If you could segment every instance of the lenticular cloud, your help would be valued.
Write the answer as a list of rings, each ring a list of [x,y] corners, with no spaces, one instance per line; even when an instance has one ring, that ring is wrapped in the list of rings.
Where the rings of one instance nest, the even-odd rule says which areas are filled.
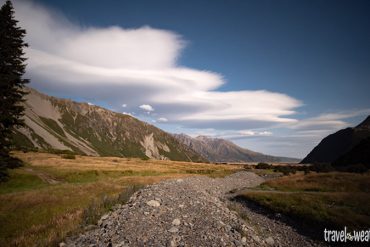
[[[126,104],[125,111],[132,112],[139,107],[148,112],[154,111],[159,121],[177,123],[185,125],[202,127],[206,123],[207,127],[218,128],[227,128],[227,126],[244,129],[247,122],[275,123],[291,123],[297,120],[288,117],[296,112],[293,110],[301,105],[299,101],[285,94],[263,91],[244,91],[222,92],[216,90],[226,81],[220,74],[208,71],[203,71],[181,66],[177,61],[186,44],[181,36],[171,31],[156,29],[147,26],[135,29],[127,29],[117,26],[101,28],[93,27],[83,27],[74,24],[58,13],[31,2],[19,1],[15,3],[16,17],[20,20],[20,24],[27,30],[27,37],[30,47],[27,51],[28,61],[28,75],[32,80],[31,86],[53,93],[99,102],[104,102],[114,109],[122,109],[122,101]]]

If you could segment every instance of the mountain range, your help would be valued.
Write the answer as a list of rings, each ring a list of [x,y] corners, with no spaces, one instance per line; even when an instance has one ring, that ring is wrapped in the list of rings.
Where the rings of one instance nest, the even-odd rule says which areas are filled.
[[[370,115],[365,120],[356,127],[343,129],[338,131],[337,132],[326,137],[300,162],[305,164],[309,163],[313,164],[322,163],[330,163],[336,166],[344,166],[356,164],[363,164],[370,165]]]
[[[110,111],[101,107],[88,104],[89,103],[80,103],[69,100],[52,97],[41,93],[31,88],[26,88],[29,92],[24,101],[25,111],[24,120],[25,126],[16,130],[13,136],[13,141],[16,148],[26,149],[57,150],[68,150],[80,154],[96,156],[109,156],[132,157],[189,161],[207,161],[203,157],[186,146],[180,143],[171,135],[154,126],[139,120],[131,116]]]
[[[152,125],[125,114],[117,113],[92,104],[75,102],[71,100],[58,98],[46,95],[31,88],[27,88],[28,93],[24,99],[25,113],[24,118],[25,126],[15,130],[13,137],[13,144],[16,149],[36,149],[48,151],[67,150],[78,154],[96,156],[107,156],[132,157],[200,162],[239,162],[298,162],[299,160],[291,158],[270,156],[240,147],[230,141],[218,138],[212,138],[204,136],[193,138],[184,134],[170,134]]]
[[[248,149],[239,146],[230,141],[224,139],[218,138],[212,138],[205,136],[200,136],[193,138],[187,135],[183,134],[173,134],[179,141],[200,154],[205,158],[212,162],[224,162],[229,163],[233,162],[237,163],[250,162],[299,162],[299,160],[294,158],[280,157],[272,156],[252,151]]]

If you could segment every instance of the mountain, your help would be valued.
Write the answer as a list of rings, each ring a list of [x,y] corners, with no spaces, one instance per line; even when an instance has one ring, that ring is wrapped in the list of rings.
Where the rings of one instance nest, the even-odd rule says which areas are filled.
[[[348,128],[337,131],[337,132],[326,137],[300,162],[302,163],[331,163],[338,159],[345,154],[350,151],[355,147],[363,140],[370,137],[370,116],[368,116],[362,123],[357,126],[353,128]]]
[[[271,156],[249,150],[238,146],[230,141],[218,138],[212,138],[204,136],[200,136],[193,138],[187,135],[183,134],[174,134],[175,137],[182,143],[186,145],[195,151],[199,153],[205,158],[210,161],[215,162],[298,162],[298,160],[293,158],[279,157]]]
[[[52,97],[41,93],[31,88],[26,88],[29,92],[24,103],[25,109],[25,126],[16,130],[13,136],[13,140],[15,148],[36,148],[44,150],[69,150],[81,154],[96,156],[109,156],[132,157],[178,160],[185,161],[206,161],[204,158],[186,146],[178,142],[172,135],[161,130],[147,123],[141,121],[131,116],[113,112],[98,106],[90,105],[86,103],[79,103],[69,100]]]
[[[361,164],[367,167],[367,169],[370,169],[370,137],[369,137],[365,139],[364,139],[358,144],[348,152],[341,156],[332,163],[334,167],[346,167],[354,165],[358,165]]]

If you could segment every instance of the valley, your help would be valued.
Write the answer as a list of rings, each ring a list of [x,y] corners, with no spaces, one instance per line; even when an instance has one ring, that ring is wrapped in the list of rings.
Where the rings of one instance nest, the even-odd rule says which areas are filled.
[[[242,165],[217,165],[197,163],[153,160],[144,160],[136,158],[100,157],[77,156],[73,159],[64,158],[60,155],[45,153],[31,153],[15,152],[14,156],[19,158],[25,162],[25,167],[10,170],[10,177],[8,181],[0,184],[0,222],[0,246],[49,246],[56,245],[69,234],[81,232],[86,226],[97,223],[101,215],[110,210],[115,204],[126,202],[131,194],[142,186],[155,183],[166,179],[181,178],[191,176],[205,175],[213,177],[222,177],[243,169]]]

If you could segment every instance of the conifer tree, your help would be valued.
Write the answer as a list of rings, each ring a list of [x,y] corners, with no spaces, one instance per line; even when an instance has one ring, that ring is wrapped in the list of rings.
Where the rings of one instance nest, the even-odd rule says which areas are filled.
[[[22,119],[24,108],[21,104],[26,93],[24,90],[24,85],[29,81],[26,79],[22,79],[25,72],[26,63],[25,65],[24,49],[28,45],[23,41],[26,31],[18,26],[18,22],[14,17],[14,9],[12,3],[8,1],[0,8],[0,182],[6,173],[6,168],[12,168],[19,165],[19,161],[10,157],[9,153],[11,142],[10,138],[13,130],[17,126],[21,126],[23,123]]]

